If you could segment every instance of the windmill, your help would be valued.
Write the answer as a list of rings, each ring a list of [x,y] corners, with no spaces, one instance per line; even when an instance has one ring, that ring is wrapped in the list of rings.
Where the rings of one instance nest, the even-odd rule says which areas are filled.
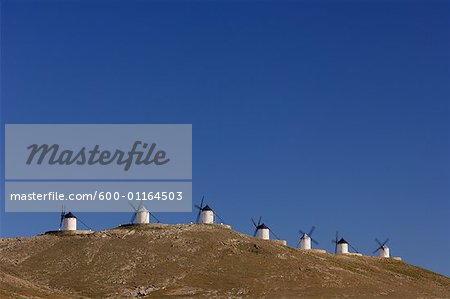
[[[389,238],[387,238],[382,244],[376,237],[375,240],[378,243],[379,247],[375,250],[373,251],[374,255],[377,251],[379,251],[379,255],[380,257],[389,258],[390,256],[390,250],[387,244],[389,242]]]
[[[342,237],[339,240],[339,236],[337,231],[336,230],[336,235],[334,240],[332,240],[332,243],[335,243],[335,254],[348,254],[349,252],[348,247],[349,247],[357,253],[358,253],[358,251]]]
[[[151,221],[151,217],[153,217],[156,221],[159,224],[160,220],[146,208],[144,207],[142,203],[136,209],[129,201],[130,206],[133,208],[134,212],[130,220],[131,224],[135,223],[136,224],[143,224],[150,223]]]
[[[223,220],[209,205],[205,204],[204,206],[204,197],[203,195],[200,205],[195,205],[195,208],[198,209],[198,213],[196,219],[196,223],[199,223],[201,219],[201,223],[203,223],[210,224],[215,223],[216,218],[220,220],[222,224],[223,223],[225,222]]]
[[[298,248],[303,249],[311,249],[311,242],[312,242],[317,245],[319,244],[317,241],[312,238],[312,235],[315,229],[315,225],[314,227],[313,225],[308,234],[304,232],[305,231],[299,230],[299,232],[301,235],[298,245]]]
[[[255,230],[253,236],[254,237],[262,239],[269,240],[270,238],[270,233],[272,233],[275,237],[276,239],[280,240],[276,234],[266,225],[262,222],[262,217],[260,216],[257,224],[252,217],[251,219],[253,221],[252,222],[255,227]]]
[[[65,207],[63,205],[62,208],[60,215],[60,221],[59,228],[60,232],[62,228],[63,231],[76,231],[77,229],[77,221],[78,221],[90,230],[92,230],[89,226],[85,224],[82,220],[77,217],[71,212],[66,213],[65,211]]]

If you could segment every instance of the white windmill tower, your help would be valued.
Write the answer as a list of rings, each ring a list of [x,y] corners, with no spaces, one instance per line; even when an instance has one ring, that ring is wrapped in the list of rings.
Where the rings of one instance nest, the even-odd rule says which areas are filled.
[[[64,205],[63,204],[62,209],[60,214],[60,218],[59,231],[63,230],[64,231],[76,231],[77,229],[77,219],[74,214],[70,212],[67,213],[66,214]]]
[[[270,233],[272,233],[275,237],[276,239],[280,240],[277,236],[267,225],[262,222],[262,217],[260,217],[257,224],[252,217],[251,219],[253,224],[255,228],[255,230],[253,236],[254,237],[266,240],[269,240],[270,238]]]
[[[306,233],[301,230],[299,230],[299,232],[301,235],[298,245],[298,248],[303,249],[309,250],[313,248],[311,246],[311,242],[312,242],[317,245],[319,244],[317,241],[312,238],[312,235],[315,229],[315,226],[312,226],[312,227],[309,232],[310,233]]]
[[[63,205],[62,208],[60,215],[59,231],[77,231],[77,233],[81,233],[84,231],[78,230],[77,226],[77,222],[79,222],[90,231],[92,231],[92,228],[85,224],[80,218],[76,216],[71,212],[66,213],[65,211],[65,207]]]
[[[221,217],[219,217],[215,211],[208,205],[204,204],[204,197],[203,195],[200,205],[196,205],[194,206],[198,209],[198,213],[196,219],[196,223],[199,223],[212,224],[216,222],[216,218],[220,220],[222,224],[224,222]]]
[[[73,213],[69,212],[68,213],[64,213],[62,222],[63,226],[63,231],[76,231],[77,229],[77,219]]]
[[[338,233],[337,231],[336,234],[334,241],[333,239],[332,242],[335,243],[335,254],[348,254],[349,252],[349,246],[357,253],[359,252],[350,244],[343,238],[340,238],[339,240]]]
[[[131,225],[132,224],[147,224],[151,222],[151,217],[153,217],[158,223],[160,222],[158,218],[147,209],[142,203],[136,209],[129,201],[130,206],[133,208],[134,212],[130,220]]]
[[[71,212],[66,213],[65,210],[64,205],[61,212],[60,217],[59,231],[77,231],[77,221],[78,221],[89,230],[92,230],[89,226],[84,223],[80,218],[76,216]]]
[[[386,239],[385,242],[381,243],[376,237],[375,241],[379,244],[379,247],[372,253],[377,253],[375,252],[379,251],[379,256],[385,258],[390,258],[390,250],[388,246],[386,245],[389,241],[389,238]]]

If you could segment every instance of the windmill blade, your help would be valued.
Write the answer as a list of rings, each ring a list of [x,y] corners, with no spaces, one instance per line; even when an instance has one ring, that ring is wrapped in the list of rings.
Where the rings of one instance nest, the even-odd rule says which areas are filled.
[[[78,217],[76,217],[77,220],[87,228],[90,230],[91,230],[93,229],[86,224]]]
[[[381,242],[376,238],[375,239],[375,240],[379,245],[381,248],[383,246]]]
[[[312,227],[309,233],[308,234],[311,238],[312,234],[316,228],[317,227],[313,226]]]
[[[258,222],[258,227],[260,225],[262,220],[262,216],[260,216]]]
[[[252,217],[251,220],[254,226],[257,227],[258,226]]]
[[[333,240],[331,240],[331,243],[334,243],[334,252],[336,255],[337,251],[337,239]]]
[[[256,236],[258,229],[256,228],[253,234],[253,237],[257,237]]]
[[[224,223],[223,219],[217,214],[215,210],[213,210],[213,214],[222,222],[220,223]]]
[[[132,224],[133,224],[136,218],[137,212],[139,208],[137,208],[129,201],[128,200],[128,204],[131,206],[134,211],[134,212],[131,217],[129,223]]]
[[[272,231],[273,230],[269,228],[269,231],[274,235],[276,239],[280,240],[280,238]]]
[[[357,253],[359,253],[359,251],[354,247],[350,244],[347,244]]]
[[[131,218],[129,223],[132,224],[134,223],[137,213],[138,212],[134,212]]]
[[[305,232],[301,230],[299,230],[299,234],[304,235],[305,235]]]
[[[389,241],[389,238],[388,237],[382,245],[383,248]]]
[[[128,200],[128,204],[132,207],[135,212],[137,212],[138,209],[129,201]]]
[[[200,218],[202,210],[201,212],[201,209],[199,209],[196,219],[196,223],[199,223]]]
[[[338,237],[338,232],[336,232],[336,234],[335,239],[332,239],[331,242],[336,244],[336,247],[339,240]]]
[[[204,197],[203,195],[202,198],[200,205],[195,205],[195,207],[199,210],[197,215],[196,220],[196,221],[194,222],[199,223],[200,218],[203,207]]]
[[[311,238],[311,240],[314,244],[319,245],[319,244],[315,239]]]
[[[153,214],[149,212],[149,218],[150,218],[153,217],[157,222],[158,223],[162,222]],[[150,219],[149,220],[149,222],[151,222]]]
[[[60,220],[59,229],[63,228],[62,227],[63,221],[65,214],[64,206],[63,204],[62,209],[60,216]]]
[[[339,235],[337,230],[336,232],[335,239],[335,254],[337,254],[338,239]]]
[[[380,247],[377,248],[377,249],[372,252],[374,254],[382,248]]]

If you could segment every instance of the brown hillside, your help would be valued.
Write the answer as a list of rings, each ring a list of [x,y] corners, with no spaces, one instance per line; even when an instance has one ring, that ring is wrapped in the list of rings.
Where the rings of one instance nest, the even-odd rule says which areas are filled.
[[[198,297],[253,298],[346,297],[365,298],[369,297],[398,298],[450,298],[450,278],[398,261],[373,257],[341,256],[330,254],[307,252],[283,246],[271,241],[259,240],[216,225],[161,225],[151,224],[126,227],[85,235],[45,235],[28,238],[0,239],[0,298],[36,297],[53,298],[110,297],[114,298],[141,297]]]

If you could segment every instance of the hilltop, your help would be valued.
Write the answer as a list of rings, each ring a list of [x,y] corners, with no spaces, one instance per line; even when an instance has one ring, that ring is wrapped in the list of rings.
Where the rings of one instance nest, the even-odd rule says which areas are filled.
[[[0,239],[0,298],[32,297],[49,298],[60,298],[109,297],[113,298],[152,297],[159,298],[172,297],[281,298],[310,297],[345,297],[450,298],[450,279],[427,270],[396,260],[362,256],[338,256],[333,254],[304,251],[284,246],[275,242],[256,239],[218,225],[205,225],[201,224],[181,225],[150,224],[129,226],[83,235],[46,234],[30,238],[16,238]]]

